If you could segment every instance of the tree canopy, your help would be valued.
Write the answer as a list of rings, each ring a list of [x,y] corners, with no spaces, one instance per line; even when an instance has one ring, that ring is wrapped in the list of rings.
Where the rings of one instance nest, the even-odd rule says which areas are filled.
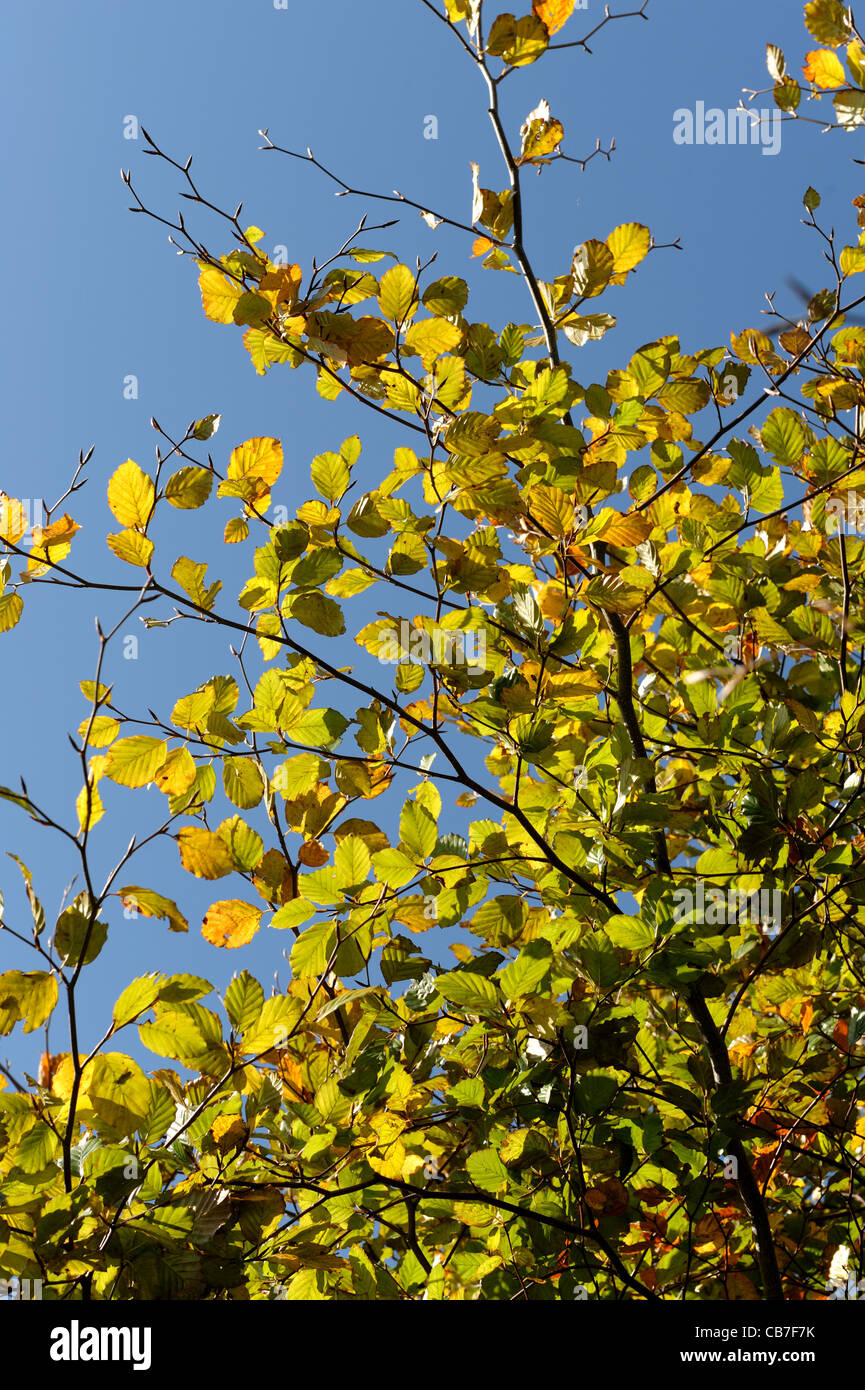
[[[0,1267],[7,1278],[42,1279],[43,1299],[823,1300],[862,1276],[863,1052],[865,1029],[865,597],[857,489],[865,484],[865,330],[848,321],[865,261],[865,197],[839,234],[821,222],[819,192],[804,192],[804,218],[824,247],[827,283],[777,338],[755,327],[708,348],[661,335],[600,382],[585,381],[579,350],[615,327],[614,302],[658,245],[640,222],[596,229],[552,280],[541,279],[524,233],[524,205],[571,161],[566,116],[542,102],[512,131],[499,110],[502,82],[602,39],[624,44],[649,7],[590,21],[571,0],[539,0],[517,17],[481,0],[420,1],[454,37],[454,61],[473,68],[501,150],[501,174],[476,165],[470,220],[395,195],[370,195],[470,237],[477,270],[521,279],[526,321],[475,322],[464,276],[395,259],[383,226],[365,224],[313,266],[268,258],[263,231],[210,199],[186,164],[148,138],[148,148],[187,199],[177,218],[145,204],[127,173],[134,210],[163,224],[196,271],[205,317],[239,333],[255,373],[288,372],[328,401],[353,397],[359,432],[325,446],[296,481],[297,510],[278,516],[271,497],[285,463],[281,439],[225,440],[216,414],[159,435],[154,467],[130,459],[106,474],[111,580],[74,518],[76,494],[99,461],[82,454],[67,492],[34,529],[22,500],[2,495],[0,631],[41,618],[58,585],[116,613],[98,632],[97,667],[81,680],[80,795],[60,823],[27,781],[0,793],[65,847],[84,887],[52,923],[39,900],[39,865],[20,865],[33,922],[6,908],[2,930],[33,945],[32,970],[0,973],[0,1033],[66,1030],[64,1047],[0,1090]],[[792,65],[769,44],[773,100],[783,119],[850,129],[865,124],[865,43],[840,0],[810,0],[804,16],[813,49]],[[195,690],[166,688],[161,709],[119,708],[105,658],[132,615],[165,629],[165,652],[194,624],[205,626],[214,663]],[[158,970],[131,981],[114,1002],[87,992],[88,965],[118,942],[120,914],[162,922]],[[212,884],[213,902],[199,924],[166,882],[136,881],[139,850],[167,839],[185,873]],[[239,960],[228,990],[172,968],[172,934],[194,930]],[[126,795],[133,788],[136,837],[118,864],[103,866],[99,827]],[[242,947],[272,927],[275,966],[287,942],[291,978],[270,988],[243,967]],[[362,451],[367,411],[393,426],[392,458]],[[263,131],[265,147],[354,192],[310,153],[293,152]],[[238,594],[219,578],[224,545],[245,555],[247,580]],[[105,1023],[92,1051],[80,1048],[82,1009]],[[208,249],[204,218],[226,249]]]

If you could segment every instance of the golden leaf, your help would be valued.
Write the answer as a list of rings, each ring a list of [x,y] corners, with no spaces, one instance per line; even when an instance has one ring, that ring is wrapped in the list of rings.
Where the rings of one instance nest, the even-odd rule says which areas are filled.
[[[846,79],[844,68],[836,53],[828,49],[810,51],[807,55],[807,62],[802,69],[807,80],[824,90],[845,86]]]
[[[218,1117],[211,1127],[210,1132],[221,1154],[225,1154],[234,1149],[244,1148],[249,1137],[250,1130],[240,1115],[224,1115]]]
[[[119,533],[109,534],[106,538],[106,542],[114,554],[120,559],[132,565],[146,567],[150,562],[154,549],[153,541],[136,530],[128,529]]]
[[[187,748],[182,747],[173,750],[157,773],[154,779],[159,790],[170,796],[179,795],[189,790],[195,780],[196,772],[195,763]]]
[[[431,318],[414,323],[406,335],[406,347],[419,353],[425,369],[430,370],[438,357],[453,350],[461,342],[463,329],[445,319]]]
[[[227,478],[232,479],[259,478],[270,488],[279,478],[283,464],[283,450],[280,440],[269,437],[257,437],[249,440],[232,451],[227,471]]]
[[[133,460],[129,459],[118,467],[109,481],[107,495],[110,508],[117,521],[124,527],[144,527],[151,516],[155,496],[153,482]]]
[[[252,939],[258,929],[261,916],[261,909],[242,900],[225,900],[216,903],[210,908],[205,916],[202,927],[202,934],[205,940],[221,948],[234,949],[246,944]]]
[[[183,866],[189,872],[200,878],[211,880],[225,876],[233,871],[233,859],[224,841],[216,834],[202,827],[183,827],[176,836]]]
[[[262,277],[258,286],[258,292],[275,306],[284,304],[291,308],[296,304],[302,279],[302,269],[298,264],[280,266],[266,272]]]
[[[635,268],[644,258],[651,248],[651,235],[648,227],[635,223],[628,223],[618,226],[607,238],[606,243],[614,258],[613,271],[617,276]]]
[[[573,12],[575,0],[533,0],[533,13],[539,18],[546,28],[547,34],[551,36],[562,28]]]
[[[199,286],[201,291],[204,313],[212,321],[224,324],[231,324],[235,321],[233,317],[235,307],[243,292],[242,287],[229,279],[215,267],[203,264],[199,278]]]

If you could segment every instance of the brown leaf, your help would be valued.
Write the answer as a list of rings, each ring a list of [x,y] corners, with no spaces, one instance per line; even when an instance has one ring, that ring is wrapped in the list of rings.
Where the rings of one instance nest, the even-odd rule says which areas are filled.
[[[326,848],[317,840],[313,839],[305,842],[298,852],[298,859],[300,863],[309,868],[315,869],[321,867],[328,862],[329,854]]]

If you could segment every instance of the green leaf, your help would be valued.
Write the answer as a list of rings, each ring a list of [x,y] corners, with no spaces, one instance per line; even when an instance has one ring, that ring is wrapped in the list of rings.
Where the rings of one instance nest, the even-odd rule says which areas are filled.
[[[312,481],[318,492],[329,502],[336,502],[348,488],[350,480],[350,471],[348,463],[342,454],[326,453],[314,457],[311,469]]]
[[[320,634],[330,636],[342,635],[346,630],[344,616],[341,608],[334,600],[319,592],[310,592],[291,596],[286,605],[291,618]]]
[[[656,937],[651,926],[640,918],[624,915],[615,915],[607,920],[603,926],[604,933],[615,946],[632,951],[638,951],[654,944]]]
[[[404,807],[400,819],[400,839],[410,853],[425,861],[433,853],[438,837],[438,830],[436,822],[428,810],[415,801],[407,801]]]
[[[367,880],[371,865],[370,853],[363,841],[358,836],[347,836],[338,844],[334,857],[334,867],[338,884],[344,889],[356,889]]]
[[[113,1021],[116,1028],[124,1026],[151,1008],[160,996],[160,988],[166,980],[164,976],[155,973],[140,977],[134,980],[122,991],[115,1004],[113,1012]]]
[[[262,985],[245,970],[231,981],[225,994],[225,1007],[230,1021],[234,1029],[241,1034],[246,1033],[258,1020],[264,1004],[264,993]]]
[[[484,976],[466,971],[454,971],[438,976],[436,980],[436,989],[446,1000],[472,1012],[498,1012],[501,1006],[494,984]]]
[[[98,957],[107,939],[108,925],[98,920],[91,920],[92,913],[87,904],[82,902],[66,909],[57,920],[54,936],[54,948],[61,961],[67,966],[76,967],[80,964],[89,964]]]
[[[187,465],[173,474],[166,485],[165,496],[169,503],[177,509],[195,509],[203,505],[209,498],[213,483],[213,476],[207,469]]]
[[[233,804],[241,809],[247,810],[256,807],[261,801],[264,794],[264,788],[261,771],[255,762],[248,758],[235,757],[223,759],[223,784],[226,795]]]
[[[536,992],[548,976],[552,960],[552,947],[548,941],[540,939],[528,943],[522,950],[516,960],[510,964],[500,973],[499,980],[504,994],[510,1000]]]
[[[461,313],[468,300],[468,286],[464,280],[455,276],[445,276],[428,285],[422,295],[423,302],[433,315],[441,317],[449,317]]]
[[[507,1169],[494,1149],[481,1149],[468,1156],[466,1166],[472,1182],[478,1187],[490,1193],[494,1194],[507,1185],[509,1178]]]

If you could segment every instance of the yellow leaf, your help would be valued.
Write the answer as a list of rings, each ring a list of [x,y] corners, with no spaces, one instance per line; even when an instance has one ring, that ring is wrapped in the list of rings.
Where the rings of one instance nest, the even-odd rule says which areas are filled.
[[[130,884],[118,890],[118,894],[124,907],[135,911],[145,918],[156,918],[168,921],[171,931],[184,932],[188,931],[188,924],[175,903],[152,890]]]
[[[651,532],[653,525],[641,516],[629,517],[617,512],[613,509],[609,509],[609,515],[600,530],[595,534],[610,544],[620,546],[634,546],[645,540]]]
[[[165,491],[166,500],[177,509],[194,509],[200,507],[208,498],[212,489],[213,475],[205,468],[190,466],[179,469],[168,481]]]
[[[267,486],[268,490],[279,478],[283,464],[283,450],[280,440],[269,437],[256,437],[235,448],[230,457],[227,473],[228,479],[260,478]]]
[[[381,280],[378,301],[383,316],[396,324],[402,323],[413,314],[417,306],[417,290],[416,277],[407,265],[397,264],[387,271]]]
[[[33,544],[28,561],[28,571],[34,570],[38,573],[43,572],[45,567],[44,562],[58,563],[68,555],[71,548],[70,541],[81,527],[67,513],[47,528],[35,527],[33,531]]]
[[[200,878],[212,880],[225,876],[233,871],[234,863],[230,852],[224,841],[216,834],[202,827],[185,827],[176,835],[183,867],[189,872]]]
[[[279,266],[266,272],[259,281],[258,293],[267,299],[274,307],[283,304],[290,308],[296,303],[303,276],[302,268],[297,264]]]
[[[601,683],[598,677],[591,671],[568,671],[549,677],[544,686],[544,695],[555,699],[566,700],[581,699],[585,696],[597,692],[601,687]]]
[[[112,743],[119,733],[119,724],[117,720],[107,715],[97,715],[91,720],[89,716],[80,724],[78,732],[82,740],[86,737],[90,747],[104,747]]]
[[[137,531],[128,529],[122,532],[108,535],[106,541],[109,547],[118,558],[132,565],[143,567],[149,565],[154,549],[154,544],[152,540]]]
[[[472,224],[480,223],[490,231],[494,237],[502,239],[506,236],[513,224],[513,191],[509,189],[497,193],[489,189],[481,187],[479,183],[479,166],[472,161],[471,165],[473,185]]]
[[[842,64],[836,53],[829,49],[813,50],[807,54],[807,62],[803,69],[806,79],[825,90],[844,86],[846,81],[845,72]]]
[[[81,528],[67,513],[46,528],[34,527],[34,540],[36,545],[42,549],[48,550],[60,545],[66,545]]]
[[[205,916],[202,927],[202,934],[205,940],[216,946],[232,949],[248,944],[258,929],[262,913],[258,907],[241,900],[225,900],[216,903],[210,908]]]
[[[25,1021],[24,1032],[29,1033],[40,1027],[50,1015],[57,1001],[58,989],[56,977],[40,971],[26,972],[12,970],[0,975],[0,1034],[9,1034],[17,1021]]]
[[[16,593],[0,596],[0,632],[9,631],[16,626],[21,616],[24,604],[20,595]]]
[[[613,273],[618,275],[634,269],[644,258],[650,249],[651,235],[647,227],[635,223],[621,224],[607,237],[607,245],[614,258]]]
[[[144,735],[137,735],[117,741],[106,756],[105,774],[117,783],[132,788],[144,786],[153,781],[157,771],[166,760],[168,752],[166,742]]]
[[[119,1053],[105,1053],[95,1058],[84,1072],[79,1093],[79,1113],[92,1123],[101,1121],[124,1134],[130,1134],[143,1125],[151,1101],[151,1084],[137,1063],[127,1056]],[[67,1079],[70,1072],[64,1066],[69,1059],[65,1058],[54,1078],[55,1091],[62,1068]]]
[[[150,518],[154,502],[154,486],[152,481],[132,459],[120,465],[109,481],[107,495],[110,508],[118,522],[125,527],[144,527]]]
[[[248,523],[244,517],[236,517],[230,519],[226,524],[224,531],[224,540],[226,544],[232,544],[244,541],[249,536],[249,527]]]
[[[541,159],[555,151],[564,137],[564,128],[560,121],[551,117],[549,103],[543,99],[539,104],[527,117],[520,132],[522,138],[521,155],[518,163]]]
[[[401,1179],[406,1155],[405,1147],[400,1139],[397,1139],[382,1150],[380,1156],[370,1152],[365,1156],[371,1167],[383,1177],[395,1179]]]
[[[220,1152],[224,1154],[233,1149],[244,1147],[249,1137],[249,1129],[240,1115],[235,1114],[219,1116],[214,1122],[210,1131]]]
[[[843,247],[840,258],[840,267],[843,275],[847,276],[865,271],[865,247]]]
[[[237,807],[247,810],[255,808],[261,802],[264,792],[264,786],[261,773],[256,764],[244,757],[223,759],[223,786],[229,800]]]
[[[208,716],[216,705],[216,691],[212,685],[208,684],[176,702],[171,717],[171,723],[188,731],[204,725]]]
[[[10,498],[4,493],[0,492],[0,538],[8,541],[12,544],[16,544],[28,529],[29,523],[27,511],[19,500]]]
[[[487,43],[487,52],[494,56],[500,56],[508,64],[515,67],[529,64],[537,60],[548,46],[548,31],[536,14],[524,16],[517,20],[511,12],[498,15],[491,27]]]
[[[187,748],[182,747],[173,750],[156,774],[155,781],[160,791],[172,796],[180,795],[189,790],[196,778],[196,765]]]
[[[562,28],[573,12],[575,0],[533,0],[533,12],[543,23],[548,35],[552,35]]]
[[[185,556],[180,556],[171,569],[172,576],[196,605],[208,611],[212,609],[216,598],[222,587],[221,581],[216,581],[206,588],[204,582],[208,566],[206,562],[196,562]]]
[[[569,536],[577,527],[573,503],[562,489],[541,484],[534,489],[532,499],[532,514],[550,535],[558,539]]]
[[[203,264],[199,278],[199,286],[201,291],[204,313],[212,321],[224,324],[232,324],[235,306],[243,293],[242,287],[229,279],[215,267]]]
[[[76,800],[76,809],[80,830],[89,831],[101,820],[104,814],[104,808],[99,791],[94,777],[88,786],[83,787]]]
[[[430,370],[438,357],[453,350],[462,339],[462,328],[444,319],[430,318],[414,323],[406,335],[406,347],[420,354],[424,368]]]

